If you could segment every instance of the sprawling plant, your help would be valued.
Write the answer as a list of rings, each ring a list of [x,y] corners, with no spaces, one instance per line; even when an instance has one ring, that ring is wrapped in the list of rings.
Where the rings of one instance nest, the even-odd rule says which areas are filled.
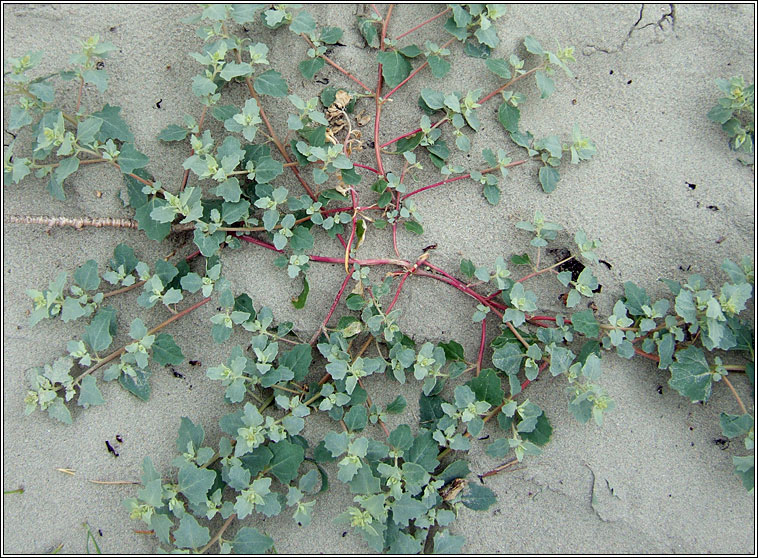
[[[207,376],[223,384],[228,411],[219,422],[223,437],[207,441],[203,426],[183,417],[176,442],[175,472],[159,472],[148,457],[144,458],[141,489],[124,503],[133,519],[143,521],[166,549],[252,553],[274,550],[275,540],[250,525],[250,517],[290,514],[299,525],[308,525],[319,494],[329,488],[328,468],[350,489],[355,503],[336,518],[363,536],[370,549],[395,553],[460,552],[465,538],[448,530],[462,506],[483,511],[495,502],[494,492],[479,482],[466,482],[470,469],[464,457],[489,421],[498,424],[484,451],[509,465],[540,453],[553,432],[545,412],[524,394],[539,375],[557,377],[576,420],[600,425],[615,403],[601,386],[603,354],[651,359],[670,374],[669,385],[691,401],[707,401],[714,383],[724,382],[735,395],[742,414],[720,416],[725,436],[743,438],[747,450],[753,450],[754,420],[728,379],[729,372],[746,372],[753,379],[754,350],[751,327],[740,317],[753,293],[754,277],[750,260],[722,263],[729,281],[715,288],[695,274],[684,284],[666,280],[672,297],[653,301],[642,287],[628,281],[610,316],[601,317],[590,303],[599,286],[594,272],[601,244],[577,229],[570,252],[561,260],[545,265],[546,248],[563,228],[536,211],[532,220],[515,223],[529,249],[479,266],[464,258],[458,270],[448,272],[434,264],[432,246],[414,259],[401,258],[397,244],[398,224],[412,234],[423,234],[421,193],[462,179],[481,184],[484,199],[497,205],[508,169],[533,159],[541,163],[537,178],[544,192],[554,192],[567,161],[576,165],[596,155],[596,145],[575,125],[568,134],[536,138],[524,128],[519,107],[528,99],[515,83],[533,77],[541,100],[552,95],[558,70],[571,77],[572,48],[547,51],[533,35],[523,39],[527,59],[490,57],[499,43],[495,23],[505,12],[497,5],[453,5],[392,40],[386,33],[393,7],[357,19],[358,28],[378,66],[376,86],[370,87],[329,58],[329,49],[343,37],[341,28],[318,25],[307,10],[288,6],[210,5],[192,19],[204,44],[192,57],[201,66],[191,85],[201,114],[167,126],[158,137],[165,142],[186,142],[191,149],[179,189],[172,191],[148,171],[149,157],[139,151],[118,107],[85,108],[84,93],[89,84],[105,92],[109,76],[97,63],[115,47],[95,36],[83,41],[68,70],[33,79],[41,52],[11,60],[6,84],[19,100],[11,110],[9,129],[29,131],[31,149],[7,148],[4,167],[6,183],[18,183],[31,173],[48,179],[49,194],[64,200],[66,179],[89,164],[108,164],[121,172],[135,220],[34,218],[14,219],[56,225],[133,227],[158,242],[175,232],[192,231],[196,251],[172,262],[162,257],[149,266],[127,244],[118,244],[105,268],[90,259],[69,275],[62,271],[45,290],[31,290],[31,325],[47,319],[86,320],[82,333],[68,342],[66,354],[28,373],[27,413],[45,409],[51,417],[70,424],[69,400],[83,407],[106,404],[97,382],[115,381],[140,399],[149,399],[151,367],[180,364],[185,358],[173,336],[161,330],[211,300],[218,309],[208,326],[214,343],[246,338],[229,349],[227,360],[208,366]],[[276,252],[283,279],[301,282],[302,291],[292,304],[302,309],[309,295],[309,267],[323,263],[344,266],[345,276],[319,329],[307,340],[223,277],[223,253],[247,246]],[[478,354],[467,356],[458,341],[416,343],[399,327],[396,303],[406,281],[414,275],[446,283],[473,299],[471,320],[482,333]],[[456,48],[502,82],[492,91],[422,88],[418,95],[418,126],[382,143],[380,115],[396,92],[423,70],[440,80],[448,74]],[[309,81],[329,64],[343,76],[343,85],[326,87],[317,98],[302,99],[268,62],[269,47],[254,37],[257,24],[301,36],[304,54],[298,70]],[[471,135],[481,130],[478,108],[497,97],[497,119],[523,159],[502,147],[484,149],[468,169],[451,162],[451,150],[471,151]],[[384,407],[374,403],[363,380],[381,373],[391,382],[419,386],[419,423],[387,428],[387,417],[404,413],[407,402],[402,394]],[[129,343],[114,349],[120,321],[108,298],[140,288],[139,307],[164,307],[169,317],[152,328],[137,316],[128,325]],[[371,227],[391,230],[395,255],[380,259],[360,258],[359,247]],[[566,310],[558,314],[545,311],[528,281],[542,275],[554,276]],[[265,112],[271,97],[288,100],[287,140],[281,140]],[[366,143],[358,127],[368,123],[367,104],[374,107],[374,167],[354,161]],[[440,18],[446,42],[413,44],[402,39]],[[55,79],[78,81],[75,109],[67,112],[56,101]],[[307,418],[321,413],[334,423],[321,441],[303,437]],[[754,456],[734,456],[735,472],[752,491]],[[413,171],[431,163],[442,179],[429,185],[418,185]],[[341,257],[322,256],[315,240],[339,243]],[[242,87],[249,95],[242,106],[227,104],[228,90]],[[495,317],[500,331],[487,345],[487,331]],[[215,135],[205,124],[213,117],[225,133]],[[219,514],[224,524],[212,535],[208,525]],[[391,270],[380,278],[374,268]]]

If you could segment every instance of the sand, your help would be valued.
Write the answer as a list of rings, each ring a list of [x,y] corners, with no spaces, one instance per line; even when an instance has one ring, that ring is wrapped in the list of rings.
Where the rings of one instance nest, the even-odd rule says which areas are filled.
[[[529,236],[513,226],[538,210],[564,227],[555,246],[569,246],[578,228],[603,242],[598,255],[611,265],[594,268],[603,290],[594,298],[601,315],[608,316],[626,281],[633,281],[657,298],[668,294],[659,276],[684,281],[689,273],[699,272],[714,286],[722,283],[721,261],[755,254],[754,171],[728,149],[726,135],[705,116],[719,95],[713,79],[739,74],[754,82],[754,5],[513,5],[497,24],[501,42],[492,56],[526,55],[522,38],[532,34],[547,47],[573,45],[576,49],[575,79],[557,75],[555,94],[540,101],[533,82],[516,86],[530,98],[522,110],[522,126],[539,137],[555,132],[568,140],[574,122],[598,144],[597,156],[577,166],[563,164],[558,190],[546,196],[537,185],[537,162],[514,168],[502,184],[501,204],[490,207],[477,184],[464,180],[421,194],[415,199],[424,219],[424,235],[398,234],[400,255],[414,260],[428,244],[437,244],[429,260],[454,273],[462,256],[481,266],[526,250]],[[543,454],[486,481],[499,499],[486,513],[463,510],[450,531],[467,536],[467,553],[755,553],[755,502],[732,473],[732,456],[747,453],[738,443],[720,446],[719,412],[739,412],[726,386],[718,383],[708,404],[692,404],[673,390],[652,362],[605,356],[601,384],[618,404],[602,427],[578,424],[566,409],[565,378],[542,378],[523,395],[543,407],[555,431]],[[225,361],[233,343],[247,342],[243,334],[220,346],[208,336],[214,309],[209,304],[168,328],[194,366],[154,367],[150,402],[142,403],[114,384],[101,385],[107,404],[84,411],[73,405],[74,425],[62,425],[42,413],[24,416],[25,372],[63,355],[66,342],[82,333],[84,324],[49,320],[29,329],[27,288],[43,288],[60,271],[70,272],[90,258],[103,269],[117,243],[127,242],[148,264],[182,246],[186,236],[174,236],[159,246],[136,230],[52,228],[3,224],[3,490],[25,489],[3,497],[3,549],[4,553],[85,552],[86,523],[106,553],[155,553],[156,538],[133,532],[145,525],[130,519],[121,501],[136,494],[138,487],[97,485],[92,480],[138,480],[147,454],[167,479],[182,415],[205,427],[207,444],[219,439],[218,418],[232,410],[222,399],[223,389],[204,375],[207,368]],[[43,48],[45,56],[38,75],[59,70],[82,38],[96,33],[119,48],[105,63],[111,80],[104,96],[89,88],[84,102],[117,105],[134,134],[136,147],[150,156],[149,170],[169,188],[177,188],[188,146],[157,142],[156,134],[188,113],[197,117],[202,109],[190,92],[190,81],[200,68],[186,53],[202,48],[192,25],[180,22],[199,8],[186,5],[4,5],[4,58]],[[290,300],[301,288],[273,264],[273,253],[249,245],[223,256],[225,276],[260,305],[270,306],[278,320],[289,320],[306,339],[316,330],[342,281],[340,266],[313,265],[310,275],[311,293],[305,310],[293,311]],[[52,200],[39,178],[3,186],[3,214],[131,218],[133,212],[119,201],[123,181],[115,169],[91,166],[66,181],[66,202]],[[411,278],[398,299],[403,330],[419,342],[459,340],[471,359],[478,349],[479,328],[470,321],[475,305],[459,292],[429,279]],[[331,466],[332,490],[319,498],[311,526],[299,529],[287,512],[264,522],[259,515],[242,521],[273,536],[279,553],[368,553],[364,540],[332,521],[353,499]],[[383,140],[415,127],[421,114],[415,102],[421,88],[492,90],[497,82],[480,61],[457,56],[449,77],[436,82],[426,70],[397,93],[381,115]],[[333,59],[373,85],[376,64],[353,24],[363,6],[308,6],[316,20],[347,30]],[[294,64],[306,57],[303,41],[285,29],[273,34],[255,25],[252,32],[271,47],[270,61],[303,99],[317,95],[323,86],[302,79]],[[474,137],[470,159],[458,152],[453,162],[477,169],[483,147],[500,147],[522,157],[495,119],[496,100],[480,109],[484,129]],[[136,315],[153,325],[167,317],[163,309],[142,312],[133,293],[112,299],[119,312],[118,346],[128,341],[128,324]],[[399,5],[392,13],[391,37],[438,12],[440,7]],[[393,253],[389,232],[370,229],[360,257],[385,257]],[[560,312],[555,281],[533,283],[546,311]],[[366,385],[378,404],[395,398],[397,384],[373,377]],[[498,465],[477,442],[470,454],[471,470],[480,474]],[[286,128],[286,101],[266,98],[266,109],[280,131]],[[443,41],[440,21],[400,42]],[[752,410],[754,389],[743,375],[735,374],[732,382]],[[425,156],[415,185],[430,184],[438,176]],[[333,425],[319,418],[305,432],[316,441]],[[349,84],[337,71],[327,67],[317,75],[340,87]],[[417,413],[418,385],[413,381],[405,390],[410,413]],[[332,241],[319,237],[316,245],[325,256],[340,254]],[[118,434],[124,439],[116,459],[105,447]],[[72,83],[57,93],[69,106],[76,97]],[[292,175],[282,175],[280,183],[302,194]],[[245,91],[240,87],[228,102],[243,104]],[[355,160],[373,165],[370,148]],[[387,155],[388,168],[399,173],[401,164]],[[361,200],[372,199],[364,177]],[[11,100],[3,104],[6,123]],[[373,103],[362,101],[372,117]]]

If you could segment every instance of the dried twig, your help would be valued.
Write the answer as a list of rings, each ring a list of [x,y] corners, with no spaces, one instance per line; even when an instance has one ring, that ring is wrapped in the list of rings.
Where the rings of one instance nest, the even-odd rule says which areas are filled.
[[[22,224],[32,224],[45,225],[49,228],[58,227],[72,227],[78,230],[88,227],[102,228],[103,227],[126,228],[137,229],[139,225],[137,221],[133,219],[107,218],[98,218],[84,217],[76,218],[41,216],[25,215],[5,215],[5,223]],[[172,232],[181,232],[195,229],[193,223],[183,224],[172,225]]]

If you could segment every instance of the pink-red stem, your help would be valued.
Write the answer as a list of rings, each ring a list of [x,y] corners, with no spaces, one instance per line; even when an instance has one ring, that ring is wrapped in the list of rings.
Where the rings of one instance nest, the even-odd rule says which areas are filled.
[[[411,33],[415,31],[450,12],[451,8],[448,7],[441,12],[419,24],[407,31],[397,36],[395,40],[401,39]]]
[[[485,346],[486,344],[486,318],[482,319],[481,334],[479,354],[478,353],[476,372],[476,376],[479,376],[482,366]]]
[[[327,325],[337,306],[351,277],[351,274],[346,274],[345,278],[326,317],[319,328],[314,334],[310,341],[310,345],[314,345],[317,340],[320,333],[325,330]]]

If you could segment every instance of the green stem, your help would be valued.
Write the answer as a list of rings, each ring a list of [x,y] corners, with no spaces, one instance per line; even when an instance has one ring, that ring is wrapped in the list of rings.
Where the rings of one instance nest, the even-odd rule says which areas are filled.
[[[533,277],[544,273],[550,271],[571,260],[574,259],[574,256],[570,256],[554,264],[549,267],[536,271],[521,278],[516,282],[522,282]],[[536,263],[535,268],[540,261],[538,259]],[[538,249],[538,257],[539,258],[539,247]]]
[[[99,369],[106,364],[119,357],[126,351],[126,345],[120,349],[115,351],[86,370],[73,381],[73,385],[79,384],[83,378]],[[168,325],[205,304],[209,302],[212,299],[210,297],[202,300],[190,307],[172,316],[160,324],[149,331],[147,335],[151,335],[162,329]],[[60,386],[54,391],[58,391],[64,387]]]

